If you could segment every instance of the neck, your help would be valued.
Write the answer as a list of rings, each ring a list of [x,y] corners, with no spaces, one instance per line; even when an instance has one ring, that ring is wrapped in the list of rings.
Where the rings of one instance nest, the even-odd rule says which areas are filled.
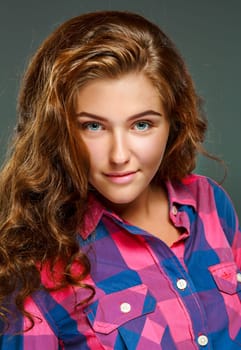
[[[167,198],[166,193],[163,187],[159,186],[151,186],[145,195],[145,198],[142,197],[140,201],[138,201],[132,206],[127,209],[123,214],[123,218],[132,223],[137,225],[154,219],[152,218],[155,217],[157,212],[161,213],[163,205],[167,202]]]
[[[134,224],[138,224],[138,222],[150,219],[156,214],[156,209],[159,208],[159,211],[163,203],[166,203],[167,199],[166,193],[163,187],[159,186],[151,185],[136,199],[133,202],[125,204],[118,204],[110,202],[105,199],[101,198],[101,201],[104,202],[105,206],[116,213],[122,218],[127,221]]]

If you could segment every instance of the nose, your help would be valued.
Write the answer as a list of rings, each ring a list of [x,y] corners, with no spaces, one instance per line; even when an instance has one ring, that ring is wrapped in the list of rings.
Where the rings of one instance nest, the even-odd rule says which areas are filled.
[[[116,130],[118,131],[113,132],[111,141],[110,154],[110,162],[113,164],[120,165],[128,163],[128,162],[130,158],[130,152],[128,144],[128,139],[124,132],[120,130]]]

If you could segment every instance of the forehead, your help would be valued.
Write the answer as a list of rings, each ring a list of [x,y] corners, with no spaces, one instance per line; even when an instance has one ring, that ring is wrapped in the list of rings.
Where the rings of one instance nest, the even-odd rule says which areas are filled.
[[[157,89],[147,77],[142,73],[131,73],[115,79],[97,79],[90,82],[79,90],[76,97],[76,112],[79,113],[84,111],[94,113],[100,115],[101,112],[108,116],[111,113],[128,115],[138,113],[145,109],[156,109],[158,110],[163,109],[161,98]]]

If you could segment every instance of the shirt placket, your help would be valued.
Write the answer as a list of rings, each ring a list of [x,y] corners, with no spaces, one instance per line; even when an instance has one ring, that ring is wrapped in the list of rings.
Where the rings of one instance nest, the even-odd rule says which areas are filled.
[[[206,314],[190,275],[188,274],[188,270],[184,263],[185,244],[183,238],[174,244],[174,249],[169,248],[162,241],[159,245],[151,244],[152,248],[155,253],[159,263],[167,277],[170,279],[171,285],[176,294],[180,304],[180,306],[183,310],[183,315],[186,319],[190,328],[194,341],[200,349],[207,349],[211,350],[212,346],[210,341],[208,331],[206,327],[207,323]],[[179,211],[177,207],[173,205],[170,210],[170,217],[173,223],[177,227],[185,227],[187,233],[182,236],[185,238],[190,236],[190,226],[188,217],[186,211]]]

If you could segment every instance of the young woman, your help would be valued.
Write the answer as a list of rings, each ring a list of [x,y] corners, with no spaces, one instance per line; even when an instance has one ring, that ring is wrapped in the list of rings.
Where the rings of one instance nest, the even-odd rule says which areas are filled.
[[[19,97],[19,119],[10,156],[2,170],[0,188],[0,229],[1,235],[0,260],[1,350],[114,349],[187,350],[196,349],[235,350],[241,347],[241,236],[236,215],[230,200],[221,187],[209,178],[192,174],[198,152],[205,152],[202,147],[206,126],[192,81],[183,61],[172,42],[158,27],[139,15],[121,12],[97,12],[79,16],[64,23],[43,43],[30,63],[23,81]]]

